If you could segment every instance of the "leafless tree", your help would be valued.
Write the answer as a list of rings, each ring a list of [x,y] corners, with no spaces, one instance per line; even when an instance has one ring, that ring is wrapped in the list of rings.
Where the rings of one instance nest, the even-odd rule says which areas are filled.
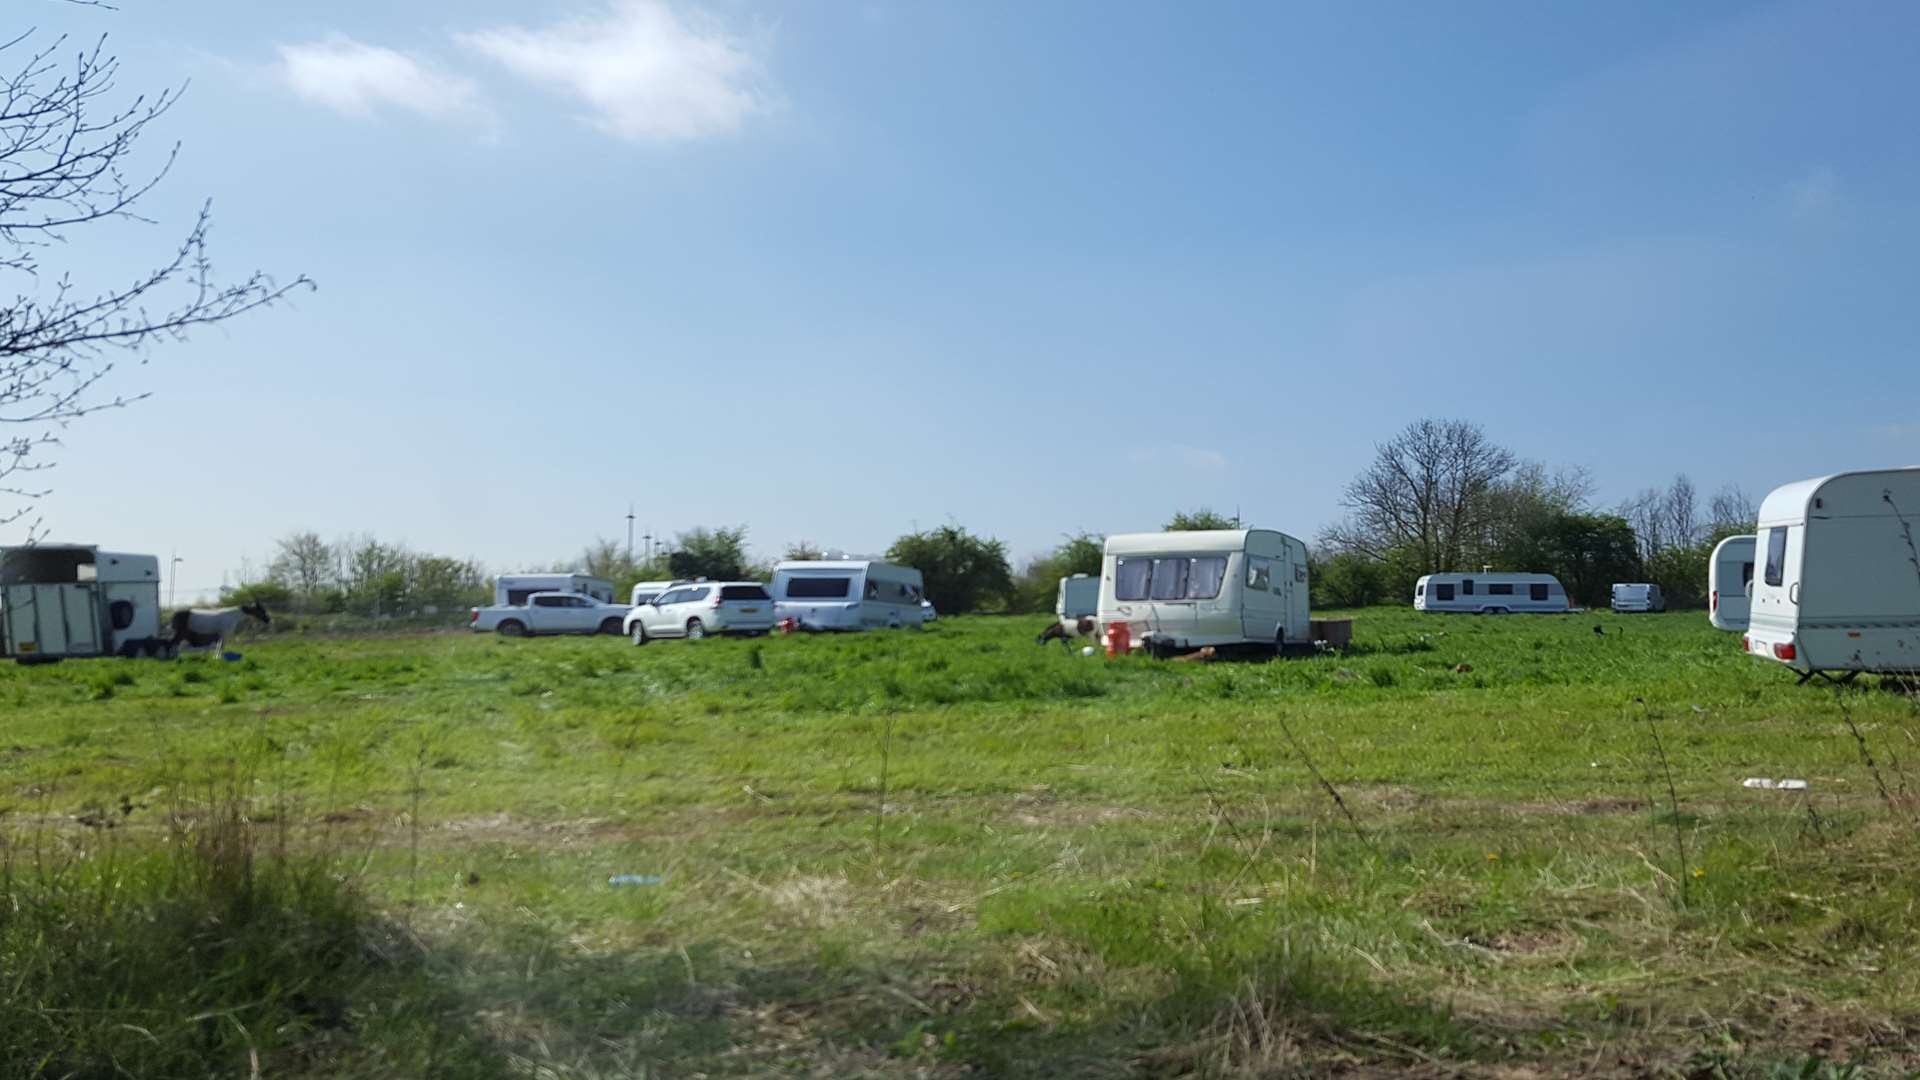
[[[1661,501],[1660,512],[1665,522],[1665,531],[1672,545],[1684,547],[1697,542],[1702,530],[1698,511],[1696,490],[1690,478],[1684,474],[1677,474]]]
[[[31,475],[51,466],[45,455],[67,423],[87,414],[128,404],[139,397],[108,396],[99,390],[120,356],[143,361],[149,347],[280,300],[293,289],[313,287],[304,276],[282,284],[260,271],[230,283],[217,280],[206,249],[211,209],[205,205],[168,258],[114,286],[87,287],[46,265],[46,257],[80,227],[114,220],[142,221],[136,206],[166,175],[180,148],[175,144],[150,172],[128,173],[137,141],[180,100],[178,89],[116,101],[117,58],[104,50],[105,39],[71,53],[64,37],[34,48],[31,31],[0,43],[0,278],[0,293],[0,526],[26,520],[35,498],[45,493]],[[37,522],[28,521],[29,539],[37,533]]]
[[[1490,493],[1519,463],[1511,452],[1493,443],[1479,426],[1468,422],[1425,419],[1413,423],[1385,444],[1377,444],[1375,461],[1346,487],[1342,502],[1350,516],[1323,536],[1323,544],[1383,559],[1396,548],[1413,551],[1424,571],[1453,570],[1489,531]]]
[[[276,551],[269,567],[270,577],[286,585],[301,601],[309,601],[322,589],[335,583],[339,566],[334,549],[315,532],[303,531],[284,537],[276,542]]]
[[[1670,549],[1691,546],[1700,540],[1705,530],[1700,519],[1696,489],[1687,474],[1678,474],[1667,488],[1644,489],[1621,504],[1617,512],[1629,522],[1636,536],[1643,558],[1650,559]]]
[[[1726,484],[1710,500],[1709,515],[1713,529],[1718,533],[1735,533],[1752,531],[1758,515],[1758,508],[1746,491],[1737,484]]]

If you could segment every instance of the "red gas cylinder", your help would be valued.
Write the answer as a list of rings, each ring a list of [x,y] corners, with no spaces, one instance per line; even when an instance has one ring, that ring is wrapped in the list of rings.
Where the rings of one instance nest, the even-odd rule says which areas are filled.
[[[1128,655],[1131,648],[1131,635],[1129,623],[1122,621],[1107,624],[1107,655],[1111,657]]]

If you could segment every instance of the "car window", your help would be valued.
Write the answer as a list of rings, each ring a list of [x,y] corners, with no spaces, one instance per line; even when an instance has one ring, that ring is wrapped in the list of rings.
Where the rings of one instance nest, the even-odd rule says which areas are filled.
[[[762,601],[771,599],[764,588],[758,585],[733,585],[721,587],[721,599],[732,601]]]
[[[559,607],[564,605],[568,598],[560,596],[540,595],[532,598],[533,605],[543,607]]]
[[[711,587],[702,587],[686,590],[687,595],[682,602],[691,602],[705,600],[711,593]]]
[[[1777,587],[1783,584],[1784,576],[1784,559],[1789,527],[1776,527],[1769,531],[1767,553],[1764,574],[1765,583],[1769,586]]]
[[[656,605],[662,607],[681,602],[684,598],[687,590],[681,589],[673,589],[661,594],[656,601]]]

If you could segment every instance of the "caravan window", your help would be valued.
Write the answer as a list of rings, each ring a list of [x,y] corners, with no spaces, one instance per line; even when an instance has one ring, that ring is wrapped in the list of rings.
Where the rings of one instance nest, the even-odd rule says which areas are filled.
[[[1116,576],[1116,598],[1123,601],[1138,601],[1147,599],[1153,567],[1153,560],[1146,558],[1121,558],[1117,560]]]
[[[1545,583],[1531,583],[1529,587],[1529,597],[1533,602],[1546,601],[1549,597],[1549,585]]]
[[[1444,601],[1452,601],[1455,597],[1455,586],[1451,583],[1434,583],[1435,600]]]
[[[1785,551],[1789,527],[1776,527],[1769,531],[1764,580],[1767,585],[1777,587],[1783,584]]]
[[[1488,588],[1489,595],[1504,596],[1510,596],[1514,594],[1514,586],[1510,583],[1491,583]]]
[[[1188,599],[1212,599],[1218,597],[1225,577],[1226,557],[1202,557],[1192,559],[1186,595]]]
[[[1116,570],[1116,598],[1122,601],[1155,600],[1216,599],[1224,582],[1227,561],[1224,556],[1212,557],[1120,558]]]
[[[1416,584],[1416,597],[1424,596],[1426,587],[1425,583],[1421,582]]]
[[[1742,563],[1742,582],[1743,588],[1750,586],[1754,576],[1755,564],[1750,561]]]
[[[507,604],[511,606],[525,606],[528,598],[531,594],[540,590],[533,588],[509,588],[507,592]]]
[[[852,583],[851,577],[797,577],[788,578],[786,586],[786,597],[790,599],[807,599],[820,598],[843,599],[849,596]]]
[[[1253,557],[1248,560],[1248,571],[1247,584],[1249,588],[1261,591],[1266,591],[1270,589],[1271,581],[1271,560],[1257,557]]]
[[[1475,583],[1473,579],[1464,579],[1460,584],[1460,591],[1462,595],[1470,596],[1475,594]]]
[[[1154,600],[1178,600],[1186,598],[1189,560],[1170,558],[1155,560],[1152,573],[1150,597]]]

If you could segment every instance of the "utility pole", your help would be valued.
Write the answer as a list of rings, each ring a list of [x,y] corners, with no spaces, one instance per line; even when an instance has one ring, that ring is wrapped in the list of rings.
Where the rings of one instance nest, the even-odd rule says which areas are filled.
[[[174,609],[175,588],[177,583],[177,567],[184,560],[171,552],[168,573],[168,610]]]
[[[633,561],[634,545],[634,529],[635,515],[633,505],[630,501],[629,511],[626,516],[627,526],[627,538],[626,553],[629,564]]]

